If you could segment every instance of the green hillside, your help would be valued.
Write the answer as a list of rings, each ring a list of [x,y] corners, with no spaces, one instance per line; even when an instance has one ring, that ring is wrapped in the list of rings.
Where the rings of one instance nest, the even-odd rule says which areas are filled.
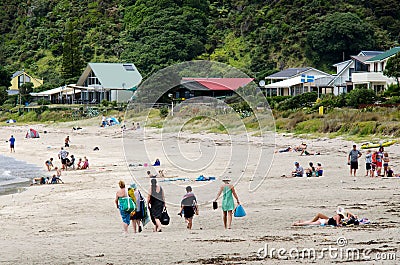
[[[328,71],[333,71],[331,65],[363,50],[385,50],[398,44],[400,39],[400,1],[394,0],[324,1],[320,0],[308,1],[279,1],[233,0],[229,1],[173,0],[34,0],[24,1],[8,0],[0,3],[0,65],[11,74],[15,71],[24,69],[32,75],[45,80],[44,89],[76,81],[87,62],[134,62],[144,77],[161,68],[179,62],[196,59],[206,59],[227,63],[242,70],[251,76],[261,78],[268,74],[287,67],[312,66]]]

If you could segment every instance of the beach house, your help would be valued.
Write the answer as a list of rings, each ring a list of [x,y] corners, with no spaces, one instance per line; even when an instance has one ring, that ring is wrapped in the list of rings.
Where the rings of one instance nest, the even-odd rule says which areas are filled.
[[[308,92],[314,91],[320,94],[333,93],[333,86],[329,85],[333,78],[333,76],[320,70],[310,67],[306,67],[304,68],[289,68],[265,77],[266,84],[264,87],[266,96],[292,96]]]
[[[373,89],[377,93],[384,90],[387,86],[391,84],[396,83],[396,79],[387,77],[383,73],[387,64],[388,60],[395,55],[400,52],[400,47],[395,47],[391,49],[376,55],[364,61],[363,63],[365,66],[364,71],[356,71],[351,75],[351,79],[353,88],[361,85],[365,86],[369,89]]]
[[[126,102],[130,100],[137,86],[141,83],[142,79],[141,75],[133,63],[89,63],[76,83],[77,84],[70,84],[38,93],[31,93],[32,96],[39,98],[44,98],[54,103],[59,103],[98,104],[103,100],[112,101],[116,101],[117,103]]]
[[[382,51],[360,51],[357,55],[351,56],[349,60],[337,63],[333,65],[336,69],[336,74],[330,84],[335,87],[335,94],[346,93],[352,90],[356,85],[353,81],[353,75],[357,76],[358,73],[365,73],[369,71],[369,65],[367,61],[372,58],[385,53]]]
[[[22,71],[16,71],[11,77],[11,85],[8,89],[8,93],[11,94],[18,94],[19,89],[23,84],[28,83],[32,83],[34,88],[38,87],[42,85],[43,85],[43,79],[36,78],[32,76],[25,72],[24,68]]]
[[[235,91],[241,87],[244,87],[254,80],[251,78],[192,78],[186,77],[181,79],[181,86],[173,91],[173,98],[190,98],[200,96],[206,96],[218,98],[224,98],[228,96],[232,96],[235,92]]]

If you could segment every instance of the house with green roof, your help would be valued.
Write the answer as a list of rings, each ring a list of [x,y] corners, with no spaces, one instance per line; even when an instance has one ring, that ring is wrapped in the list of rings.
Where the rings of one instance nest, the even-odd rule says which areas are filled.
[[[136,88],[142,82],[142,77],[141,75],[133,63],[89,63],[76,83],[77,84],[71,84],[38,93],[30,93],[33,97],[46,99],[54,103],[87,103],[98,104],[104,99],[108,101],[125,102],[131,99]]]
[[[86,68],[75,85],[70,85],[69,87],[81,92],[80,100],[87,102],[100,102],[104,99],[109,101],[126,102],[131,98],[134,92],[133,90],[141,83],[142,79],[141,75],[133,63],[88,63]]]
[[[394,48],[379,54],[368,59],[363,62],[367,67],[367,71],[355,72],[352,74],[352,78],[353,88],[354,88],[358,85],[366,85],[368,89],[373,89],[376,93],[384,90],[387,86],[396,82],[395,78],[390,78],[384,75],[383,74],[383,70],[384,71],[388,60],[393,56],[400,52],[400,47],[394,47]]]

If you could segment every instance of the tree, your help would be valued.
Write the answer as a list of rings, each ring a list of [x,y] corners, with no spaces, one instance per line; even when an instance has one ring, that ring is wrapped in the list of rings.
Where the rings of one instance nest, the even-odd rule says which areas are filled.
[[[75,23],[68,21],[66,25],[66,32],[64,38],[62,60],[62,75],[66,84],[75,83],[79,77],[81,73],[83,67],[82,50],[80,46],[80,42],[77,29]]]
[[[397,87],[400,88],[400,81],[399,83],[400,75],[400,53],[399,51],[396,55],[390,58],[389,59],[386,65],[385,69],[383,73],[386,76],[391,77],[396,79],[397,83]]]
[[[160,69],[178,62],[189,61],[194,59],[205,51],[207,16],[202,10],[196,7],[196,1],[186,1],[182,3],[166,0],[162,1],[137,1],[134,6],[126,10],[124,21],[126,28],[124,42],[124,51],[122,55],[124,61],[134,61],[136,65],[141,72],[147,75]]]
[[[29,82],[28,83],[24,83],[24,84],[20,86],[19,90],[20,100],[20,101],[23,105],[25,102],[29,102],[31,101],[31,97],[30,93],[34,92],[33,91],[33,83]]]
[[[10,77],[11,76],[10,74],[4,67],[0,66],[0,87],[3,86],[7,88],[11,86]]]
[[[374,38],[372,26],[358,17],[357,15],[350,13],[344,13],[334,12],[336,13],[326,15],[321,22],[316,24],[308,34],[307,42],[308,44],[308,48],[307,55],[310,56],[316,65],[327,64],[325,63],[331,64],[342,61],[343,57],[355,54],[361,50],[367,50],[374,47]]]
[[[3,86],[0,86],[0,105],[3,105],[4,103],[8,98],[8,96],[7,87]]]

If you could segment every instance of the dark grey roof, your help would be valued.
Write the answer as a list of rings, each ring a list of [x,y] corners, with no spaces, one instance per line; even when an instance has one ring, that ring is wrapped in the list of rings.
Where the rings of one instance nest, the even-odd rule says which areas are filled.
[[[308,70],[312,68],[311,67],[307,67],[305,68],[289,68],[273,74],[269,76],[265,77],[268,79],[269,78],[279,78],[283,79],[292,77]]]
[[[207,91],[210,90],[201,84],[195,81],[189,80],[182,80],[181,83],[184,87],[192,91]]]
[[[12,76],[11,78],[13,78],[23,73],[25,71],[16,71]]]

